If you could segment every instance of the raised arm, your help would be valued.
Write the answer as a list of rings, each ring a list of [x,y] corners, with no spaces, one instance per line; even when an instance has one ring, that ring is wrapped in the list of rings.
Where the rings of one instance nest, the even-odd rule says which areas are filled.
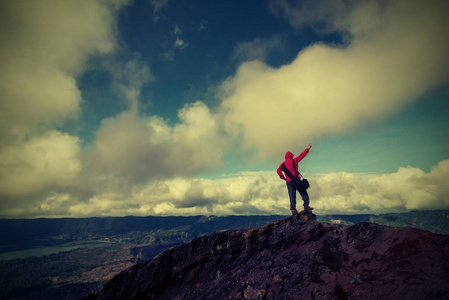
[[[309,152],[311,147],[312,147],[310,143],[309,143],[307,147],[301,154],[294,158],[295,162],[297,163],[301,161]]]

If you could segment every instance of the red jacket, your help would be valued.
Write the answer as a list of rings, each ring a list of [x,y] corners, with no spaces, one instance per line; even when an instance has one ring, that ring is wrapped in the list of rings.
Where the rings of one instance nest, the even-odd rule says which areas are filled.
[[[297,172],[298,170],[298,163],[308,154],[309,150],[307,147],[301,154],[294,158],[293,157],[293,153],[289,152],[290,151],[286,152],[285,157],[285,162],[281,163],[277,170],[278,176],[282,179],[286,179],[287,182],[291,181],[290,177],[287,175],[284,176],[283,172],[281,168],[284,163],[286,167],[293,175],[294,175],[298,177],[298,172],[295,175],[295,170],[293,164],[294,162],[296,165],[296,170]]]

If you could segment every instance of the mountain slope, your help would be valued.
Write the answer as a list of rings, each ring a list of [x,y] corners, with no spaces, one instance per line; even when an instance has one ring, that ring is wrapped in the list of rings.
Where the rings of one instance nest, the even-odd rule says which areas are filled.
[[[168,249],[151,260],[142,262],[120,273],[107,283],[99,294],[91,295],[86,299],[276,299],[447,299],[449,295],[448,279],[449,275],[449,237],[411,228],[392,228],[371,223],[361,223],[351,226],[318,223],[314,214],[302,214],[275,222],[257,229],[224,231],[194,239],[191,243]]]

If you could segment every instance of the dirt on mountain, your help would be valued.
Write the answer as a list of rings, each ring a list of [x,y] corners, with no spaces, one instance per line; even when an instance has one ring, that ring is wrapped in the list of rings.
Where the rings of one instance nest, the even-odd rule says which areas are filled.
[[[227,299],[432,299],[449,299],[449,236],[411,228],[393,228],[372,223],[360,223],[352,226],[338,225],[317,222],[314,214],[301,212],[299,215],[287,218],[256,229],[241,229],[219,232],[194,239],[191,243],[170,248],[149,261],[143,261],[120,273],[105,285],[99,294],[89,295],[86,299]]]

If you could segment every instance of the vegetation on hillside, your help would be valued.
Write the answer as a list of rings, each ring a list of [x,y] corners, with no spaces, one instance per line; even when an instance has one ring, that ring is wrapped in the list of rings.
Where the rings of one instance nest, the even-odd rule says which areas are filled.
[[[121,217],[70,219],[32,219],[0,220],[0,252],[5,252],[35,247],[54,246],[69,242],[98,240],[108,242],[98,248],[84,248],[50,255],[5,261],[0,261],[0,300],[20,297],[54,299],[76,299],[99,290],[105,281],[122,270],[132,265],[138,260],[149,259],[171,246],[176,244],[189,242],[196,237],[227,229],[259,227],[287,216],[229,216],[225,217],[205,216],[194,216],[192,217]],[[362,222],[371,222],[394,227],[404,227],[409,226],[442,234],[449,234],[449,210],[438,210],[434,211],[414,211],[394,214],[334,215],[317,216],[317,221],[350,225]]]

